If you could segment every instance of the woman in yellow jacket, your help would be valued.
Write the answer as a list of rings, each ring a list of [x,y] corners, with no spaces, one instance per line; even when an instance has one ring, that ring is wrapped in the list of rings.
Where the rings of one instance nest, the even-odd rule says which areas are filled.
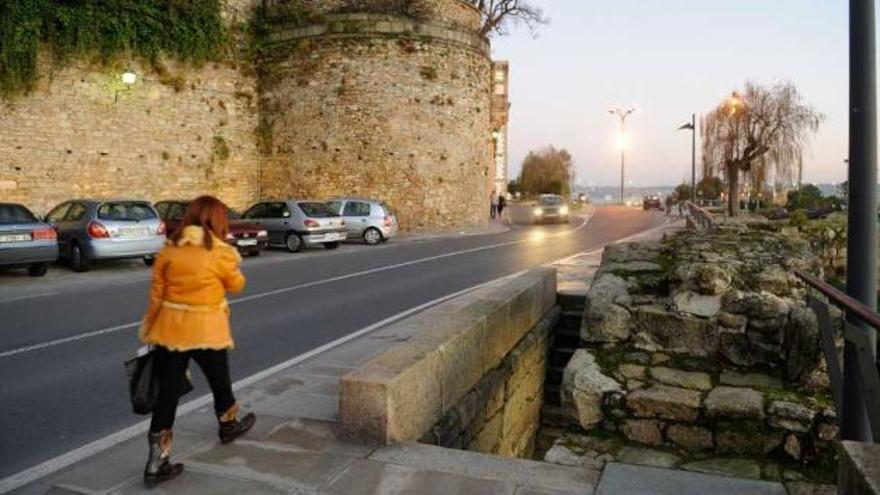
[[[227,352],[233,345],[229,322],[229,309],[225,296],[227,292],[239,292],[244,288],[245,279],[239,268],[241,260],[237,250],[224,242],[229,231],[226,206],[215,197],[203,196],[190,203],[178,230],[171,235],[166,246],[155,259],[149,305],[140,336],[143,342],[156,347],[155,368],[159,385],[159,397],[153,412],[149,434],[150,452],[144,475],[145,484],[149,486],[175,477],[183,471],[183,465],[170,462],[172,431],[178,401],[190,359],[195,361],[206,376],[213,394],[215,411],[219,422],[219,435],[222,443],[228,443],[248,431],[254,424],[255,416],[251,413],[238,420],[238,407],[232,391]]]

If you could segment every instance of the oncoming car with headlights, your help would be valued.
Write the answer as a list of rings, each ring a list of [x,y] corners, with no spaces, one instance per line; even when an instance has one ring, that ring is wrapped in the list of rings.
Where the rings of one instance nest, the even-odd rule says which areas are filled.
[[[533,211],[533,219],[534,223],[552,222],[565,223],[569,222],[569,208],[565,201],[561,196],[553,194],[542,194],[539,198],[536,206]]]

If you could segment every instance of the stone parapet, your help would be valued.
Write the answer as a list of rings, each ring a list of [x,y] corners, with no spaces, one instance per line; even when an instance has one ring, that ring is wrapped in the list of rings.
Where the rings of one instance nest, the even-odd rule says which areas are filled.
[[[518,445],[508,444],[503,448],[510,455],[522,450],[523,429],[515,417],[502,415],[497,420],[497,402],[509,400],[511,394],[519,394],[522,400],[539,397],[544,377],[529,377],[529,370],[540,365],[545,358],[529,351],[534,346],[516,347],[524,339],[541,340],[540,332],[533,337],[529,334],[555,306],[555,269],[538,268],[516,278],[469,293],[401,321],[386,330],[392,334],[411,335],[406,340],[342,377],[340,391],[340,423],[345,432],[352,437],[388,443],[419,440],[486,379],[484,396],[491,397],[496,383],[510,383],[515,385],[505,391],[505,396],[483,401],[496,403],[496,413],[487,422],[492,424],[472,433],[471,440],[478,442],[478,434],[487,427],[509,432],[508,438],[521,440]],[[493,371],[506,361],[511,371],[493,379]]]

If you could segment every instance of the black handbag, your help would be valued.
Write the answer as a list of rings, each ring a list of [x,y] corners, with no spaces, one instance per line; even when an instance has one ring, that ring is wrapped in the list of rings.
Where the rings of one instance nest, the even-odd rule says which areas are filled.
[[[126,361],[124,365],[129,385],[129,390],[133,413],[141,415],[146,415],[152,412],[158,400],[159,392],[159,383],[155,367],[155,360],[156,350],[152,349],[149,352]],[[184,383],[180,395],[180,397],[192,391],[193,387],[187,371],[184,377]]]

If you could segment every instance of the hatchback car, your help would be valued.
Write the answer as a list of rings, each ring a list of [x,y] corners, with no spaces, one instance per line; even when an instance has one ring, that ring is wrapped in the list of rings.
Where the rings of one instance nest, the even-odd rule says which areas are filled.
[[[252,221],[242,220],[240,215],[229,208],[228,213],[230,231],[226,241],[237,249],[242,255],[259,256],[268,246],[268,232]],[[169,233],[176,231],[182,221],[184,212],[190,202],[171,200],[158,202],[155,206],[165,224]]]
[[[533,212],[535,223],[540,223],[550,221],[567,223],[569,220],[569,208],[561,196],[552,194],[542,194],[539,198],[537,204]]]
[[[397,219],[388,205],[382,202],[368,199],[346,198],[339,198],[329,201],[327,204],[331,211],[342,216],[345,222],[348,239],[362,239],[367,245],[375,245],[388,240],[396,235],[398,228]]]
[[[142,258],[149,267],[153,264],[154,258],[164,245],[166,230],[165,225],[152,205],[146,201],[132,200],[72,200],[60,204],[47,214],[46,219],[57,231],[60,257],[69,261],[73,270],[79,272],[89,271],[92,261],[106,259]]]
[[[336,249],[347,236],[346,226],[342,217],[329,209],[324,202],[303,200],[288,200],[260,202],[254,205],[243,214],[242,218],[255,223],[268,232],[270,246],[284,247],[291,252],[299,252],[304,248],[322,245],[328,249]]]
[[[0,203],[0,267],[9,268],[27,267],[29,275],[35,277],[44,276],[47,272],[49,263],[54,262],[58,257],[58,248],[56,231],[49,225],[40,221],[23,205],[11,203]]]
[[[644,196],[643,199],[642,205],[644,212],[652,209],[663,210],[663,205],[660,196]]]

